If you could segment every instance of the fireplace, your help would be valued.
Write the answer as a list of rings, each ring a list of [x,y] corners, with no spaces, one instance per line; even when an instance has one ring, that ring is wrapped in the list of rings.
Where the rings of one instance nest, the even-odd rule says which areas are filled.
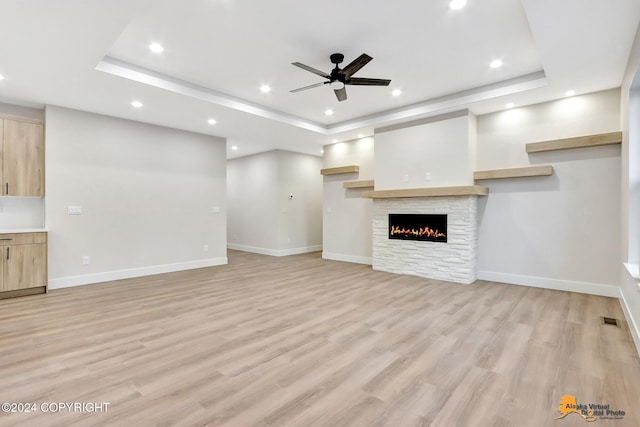
[[[413,240],[439,242],[447,243],[447,214],[394,214],[390,213],[388,216],[388,239]]]
[[[400,274],[408,274],[432,279],[469,284],[477,279],[478,215],[478,195],[451,196],[399,198],[381,198],[373,200],[373,230],[372,265],[374,270]],[[439,214],[446,219],[446,229],[438,225],[425,225],[439,230],[446,235],[446,244],[394,238],[389,237],[390,215],[405,214],[410,218],[420,213]],[[418,224],[418,231],[425,226]]]

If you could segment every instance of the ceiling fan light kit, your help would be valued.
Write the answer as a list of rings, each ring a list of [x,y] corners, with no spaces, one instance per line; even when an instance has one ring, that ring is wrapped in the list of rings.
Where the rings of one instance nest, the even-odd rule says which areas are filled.
[[[374,58],[364,53],[343,68],[341,69],[338,65],[344,61],[344,55],[339,53],[330,54],[330,60],[335,66],[331,72],[327,73],[304,64],[297,62],[291,64],[320,76],[326,79],[325,81],[289,91],[293,93],[329,84],[334,91],[338,101],[343,101],[347,99],[347,95],[345,85],[383,86],[388,86],[392,80],[386,79],[358,78],[352,76]]]

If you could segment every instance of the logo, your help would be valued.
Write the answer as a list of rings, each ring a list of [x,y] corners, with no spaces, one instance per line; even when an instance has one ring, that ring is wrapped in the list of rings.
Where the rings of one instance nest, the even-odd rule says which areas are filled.
[[[564,418],[571,414],[575,414],[583,418],[587,422],[594,422],[600,419],[623,419],[626,411],[620,410],[611,410],[610,404],[602,404],[594,403],[584,404],[578,403],[576,397],[571,395],[564,395],[561,399],[558,409],[561,415],[555,418],[556,420]]]

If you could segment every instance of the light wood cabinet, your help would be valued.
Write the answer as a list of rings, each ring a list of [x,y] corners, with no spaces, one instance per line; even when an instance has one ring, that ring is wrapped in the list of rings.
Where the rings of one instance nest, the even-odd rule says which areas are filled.
[[[0,234],[0,281],[0,299],[10,297],[45,292],[47,281],[47,233],[13,233],[11,234]]]
[[[27,196],[44,197],[45,160],[44,135],[44,124],[32,121],[3,118],[0,127],[1,132],[0,143],[0,154],[2,158],[0,166],[0,176],[2,180],[2,186],[0,194],[6,196]]]

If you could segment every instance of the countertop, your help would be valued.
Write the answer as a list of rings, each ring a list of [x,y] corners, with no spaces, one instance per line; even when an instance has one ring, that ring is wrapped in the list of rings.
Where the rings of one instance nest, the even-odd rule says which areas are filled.
[[[0,234],[24,233],[34,233],[47,232],[47,229],[43,228],[20,228],[22,229],[16,228],[18,229],[0,229]]]

